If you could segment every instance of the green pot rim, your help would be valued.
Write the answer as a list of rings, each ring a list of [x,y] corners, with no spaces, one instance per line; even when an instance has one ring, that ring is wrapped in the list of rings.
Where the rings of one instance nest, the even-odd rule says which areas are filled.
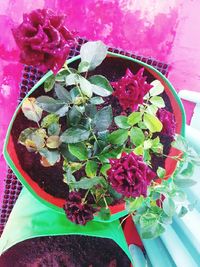
[[[4,158],[5,158],[8,164],[19,180],[36,198],[40,200],[42,204],[46,205],[51,208],[60,213],[64,213],[63,209],[55,205],[40,197],[24,178],[16,167],[9,154],[7,150],[8,142],[12,127],[13,123],[20,108],[24,100],[30,96],[39,86],[43,84],[46,79],[51,75],[54,73],[50,71],[49,71],[37,82],[20,103],[15,111],[8,128],[5,140],[3,151]],[[152,70],[160,76],[161,78],[167,85],[170,89],[180,109],[182,117],[181,135],[185,137],[185,130],[186,118],[184,108],[182,103],[174,88],[167,78],[159,71],[153,67],[143,62],[133,58],[124,55],[118,54],[112,52],[108,52],[107,55],[109,55],[113,57],[122,58],[122,59],[131,61]],[[108,222],[108,223],[119,218],[127,215],[129,211],[123,210],[121,211],[111,215],[110,219],[106,221],[102,220],[98,215],[95,215],[93,220],[99,222]],[[75,61],[80,59],[80,55],[78,55],[66,61],[68,65],[69,64]]]

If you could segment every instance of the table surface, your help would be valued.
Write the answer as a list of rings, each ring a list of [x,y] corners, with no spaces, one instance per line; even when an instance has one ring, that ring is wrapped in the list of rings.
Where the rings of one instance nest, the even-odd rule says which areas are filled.
[[[151,0],[119,0],[70,0],[66,1],[60,0],[36,0],[32,1],[26,0],[2,0],[0,7],[0,29],[4,31],[0,36],[0,168],[1,172],[0,183],[0,201],[2,198],[4,187],[4,180],[6,173],[6,165],[2,153],[3,144],[6,132],[9,122],[16,107],[19,94],[19,85],[23,66],[18,61],[18,50],[12,35],[11,29],[22,21],[22,14],[27,13],[36,8],[51,8],[55,10],[61,10],[67,15],[66,24],[69,29],[78,31],[79,35],[88,39],[95,40],[103,40],[108,46],[115,47],[138,54],[145,56],[150,56],[158,60],[169,64],[170,68],[168,77],[171,82],[177,91],[184,89],[196,91],[200,91],[199,75],[200,63],[200,42],[199,33],[200,15],[199,17],[200,4],[200,0],[173,0],[169,1]],[[193,109],[192,103],[184,103],[187,115],[187,123],[190,120]]]

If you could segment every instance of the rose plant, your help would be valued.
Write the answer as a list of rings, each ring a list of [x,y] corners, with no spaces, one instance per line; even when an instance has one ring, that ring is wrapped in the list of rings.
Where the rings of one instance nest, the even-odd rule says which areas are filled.
[[[21,106],[21,110],[31,126],[23,129],[18,137],[18,146],[23,146],[34,156],[39,157],[41,165],[47,169],[61,164],[63,172],[63,180],[66,185],[66,198],[63,207],[68,219],[75,223],[84,225],[89,221],[93,219],[96,214],[104,220],[108,220],[110,216],[110,206],[125,204],[126,214],[132,215],[134,220],[140,225],[141,233],[144,238],[153,238],[164,232],[166,225],[172,222],[172,217],[176,212],[181,216],[189,210],[186,195],[183,189],[196,183],[187,177],[192,173],[195,164],[199,164],[199,158],[195,151],[189,147],[183,136],[176,134],[176,121],[173,111],[166,107],[165,94],[165,87],[157,78],[150,82],[144,74],[145,69],[134,70],[127,68],[120,78],[110,81],[103,75],[94,73],[105,59],[108,54],[107,47],[100,41],[95,42],[88,42],[81,47],[78,63],[70,65],[65,64],[57,73],[50,73],[43,83],[45,93],[36,97],[32,95],[25,98]],[[23,51],[21,58],[27,59],[29,64],[34,64],[38,60],[31,54],[38,55],[39,64],[56,71],[69,51],[72,35],[62,24],[62,19],[57,17],[46,11],[31,12],[31,17],[14,32],[16,40],[20,39],[20,45]],[[175,163],[176,170],[168,174],[164,163],[169,159]],[[169,148],[174,147],[178,149],[175,155],[171,155],[169,149],[165,152],[166,141]],[[46,41],[46,36],[52,36],[51,42]]]

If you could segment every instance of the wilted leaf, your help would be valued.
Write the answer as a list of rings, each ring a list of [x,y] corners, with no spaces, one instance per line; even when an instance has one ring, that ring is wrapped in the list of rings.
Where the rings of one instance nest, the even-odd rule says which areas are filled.
[[[59,119],[59,116],[55,114],[49,114],[43,118],[41,123],[41,127],[46,128],[48,128],[51,124],[56,123],[58,123]]]
[[[39,122],[42,116],[42,109],[37,105],[36,100],[35,98],[32,97],[24,99],[23,103],[22,104],[22,111],[25,116],[26,117],[30,120],[31,120],[37,123]]]
[[[51,149],[55,149],[59,147],[61,143],[60,138],[59,136],[53,135],[49,137],[48,137],[46,142],[46,146]]]
[[[39,151],[39,152],[42,157],[41,162],[41,164],[45,167],[53,166],[55,163],[60,161],[60,153],[56,150],[49,150],[46,148],[44,148]],[[47,166],[48,164],[46,163],[49,163],[49,166]],[[44,161],[44,165],[43,163]]]

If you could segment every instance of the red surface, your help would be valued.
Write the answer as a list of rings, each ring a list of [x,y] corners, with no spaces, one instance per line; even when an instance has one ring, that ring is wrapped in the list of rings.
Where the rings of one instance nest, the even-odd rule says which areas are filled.
[[[7,127],[17,104],[18,91],[22,67],[18,62],[18,53],[17,48],[11,33],[11,28],[16,24],[21,22],[23,13],[28,12],[36,8],[50,7],[56,10],[60,10],[67,14],[67,24],[71,30],[74,29],[78,31],[80,35],[95,40],[100,39],[110,46],[117,47],[143,55],[150,56],[167,63],[171,66],[169,78],[176,90],[185,89],[200,91],[199,74],[200,60],[200,42],[199,33],[200,15],[199,17],[200,4],[200,0],[173,0],[169,1],[151,0],[151,5],[149,0],[109,0],[105,1],[101,0],[59,0],[55,1],[51,0],[2,0],[0,7],[0,28],[2,31],[0,37],[0,149],[1,151]],[[1,153],[0,158],[1,181],[0,179],[0,200],[3,192],[3,180],[5,176],[5,162]],[[187,103],[186,108],[189,122],[192,112],[192,105]]]

